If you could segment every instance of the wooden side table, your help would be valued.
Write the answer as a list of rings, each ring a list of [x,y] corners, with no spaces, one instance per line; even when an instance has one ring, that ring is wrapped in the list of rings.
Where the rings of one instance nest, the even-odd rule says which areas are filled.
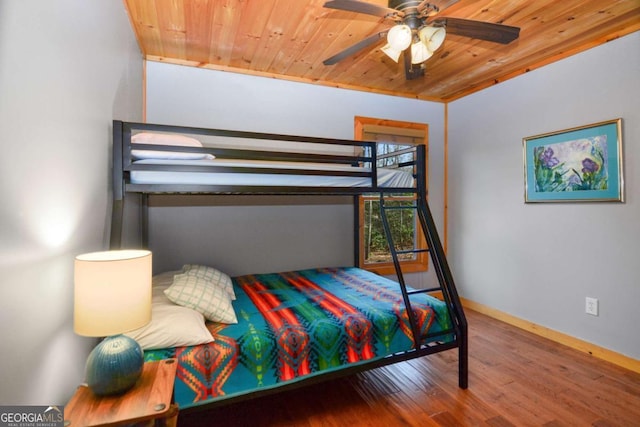
[[[117,396],[97,396],[85,385],[79,386],[74,395],[64,409],[64,425],[70,427],[111,426],[117,426],[148,422],[152,425],[161,425],[176,426],[178,410],[176,405],[171,405],[176,368],[175,358],[160,361],[148,362],[144,364],[143,371],[135,386],[124,394]]]

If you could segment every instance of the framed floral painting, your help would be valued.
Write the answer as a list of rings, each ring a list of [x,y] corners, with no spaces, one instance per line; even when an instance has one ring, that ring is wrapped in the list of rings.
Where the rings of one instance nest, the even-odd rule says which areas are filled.
[[[525,202],[618,201],[623,202],[623,175],[621,118],[580,127],[523,138],[525,186]]]

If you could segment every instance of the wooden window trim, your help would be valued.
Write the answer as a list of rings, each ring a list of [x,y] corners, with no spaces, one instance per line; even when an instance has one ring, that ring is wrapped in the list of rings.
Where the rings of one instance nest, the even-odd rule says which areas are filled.
[[[424,138],[423,143],[426,148],[426,163],[428,166],[428,125],[424,124],[392,120],[371,118],[366,117],[356,116],[355,121],[354,134],[356,140],[364,140],[363,136],[365,132],[365,126],[387,127],[401,129],[415,130],[424,132]],[[392,262],[385,263],[365,264],[364,235],[365,220],[364,215],[364,198],[360,195],[358,205],[359,225],[359,243],[360,247],[359,254],[359,262],[360,268],[383,275],[391,275],[396,274],[395,268]],[[400,261],[402,266],[403,273],[410,273],[423,272],[428,270],[428,253],[422,252],[416,254],[416,260]],[[426,240],[419,225],[417,228],[417,246],[420,248],[426,248]],[[428,172],[425,176],[425,188],[428,188]]]

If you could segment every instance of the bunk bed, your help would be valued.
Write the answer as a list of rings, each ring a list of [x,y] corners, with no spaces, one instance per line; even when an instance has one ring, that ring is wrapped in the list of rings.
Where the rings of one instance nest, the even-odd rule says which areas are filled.
[[[468,388],[467,322],[426,199],[426,167],[424,146],[416,146],[381,155],[377,142],[372,142],[113,121],[113,199],[110,247],[115,250],[122,246],[124,203],[127,195],[136,194],[141,198],[142,246],[148,245],[148,208],[150,195],[216,194],[349,195],[357,204],[358,196],[374,194],[380,198],[381,216],[396,272],[397,282],[359,268],[358,215],[354,215],[354,261],[352,267],[319,266],[313,269],[248,275],[230,278],[212,266],[184,266],[183,270],[164,272],[154,277],[154,304],[174,304],[175,300],[167,301],[167,290],[180,281],[193,279],[190,270],[216,275],[216,285],[226,286],[225,304],[230,304],[231,318],[204,317],[211,339],[196,343],[170,342],[163,347],[149,345],[145,351],[145,359],[177,358],[179,364],[174,396],[181,411],[221,405],[397,362],[458,348],[459,387]],[[407,209],[414,209],[428,247],[414,250],[429,252],[439,285],[429,289],[413,289],[405,283],[400,256],[403,251],[397,251],[385,212],[399,207],[387,200],[395,194],[413,194],[415,202]]]

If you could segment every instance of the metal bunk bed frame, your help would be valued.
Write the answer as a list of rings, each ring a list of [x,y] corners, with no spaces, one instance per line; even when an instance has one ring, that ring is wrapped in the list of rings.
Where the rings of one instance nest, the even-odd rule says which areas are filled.
[[[382,156],[376,154],[375,142],[323,138],[152,124],[127,122],[113,120],[113,198],[110,243],[111,250],[121,248],[122,240],[124,203],[126,193],[138,193],[141,197],[141,215],[142,243],[145,247],[148,242],[148,195],[159,194],[261,194],[284,195],[354,195],[354,265],[359,266],[359,233],[358,196],[365,194],[378,194],[380,198],[380,212],[402,296],[407,311],[415,345],[412,350],[373,361],[361,366],[349,367],[300,382],[284,385],[278,389],[292,388],[389,364],[451,349],[458,348],[458,365],[459,387],[465,390],[468,386],[468,337],[467,322],[435,224],[426,200],[426,158],[424,146],[416,146],[412,161],[405,162],[399,166],[413,166],[416,185],[410,188],[386,187],[377,186],[377,162]],[[133,163],[131,152],[131,137],[134,131],[178,133],[182,134],[308,143],[333,144],[360,147],[362,154],[349,156],[211,148],[183,147],[136,144],[136,149],[206,153],[212,154],[219,158],[225,157],[261,160],[354,164],[371,164],[370,172],[339,172],[291,169],[260,169],[259,173],[328,175],[335,176],[365,176],[371,179],[371,186],[364,187],[235,186],[196,184],[135,184],[130,181],[130,172],[136,170],[203,172],[203,166],[168,165],[137,165]],[[452,341],[421,344],[425,338],[435,339],[433,335],[421,336],[411,306],[411,295],[417,293],[440,292],[447,306],[454,328],[439,335],[455,336]],[[427,248],[410,251],[398,251],[395,247],[385,211],[393,209],[413,209],[417,214],[418,221],[426,239]],[[399,257],[403,252],[429,252],[439,285],[428,289],[407,290]],[[388,205],[386,195],[415,193],[415,203],[409,206]],[[207,167],[205,171],[258,173],[247,168],[225,167],[216,168]],[[273,389],[225,400],[220,405],[272,393]]]

